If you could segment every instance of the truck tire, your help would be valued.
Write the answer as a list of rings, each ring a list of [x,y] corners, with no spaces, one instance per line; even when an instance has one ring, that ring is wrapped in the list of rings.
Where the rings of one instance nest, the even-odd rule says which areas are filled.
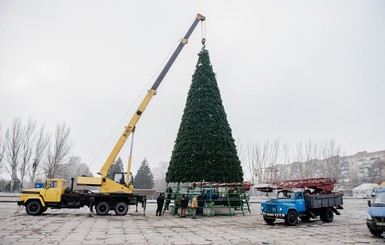
[[[321,213],[320,217],[323,222],[332,222],[334,218],[334,214],[331,208],[327,208]]]
[[[296,211],[294,210],[289,210],[288,213],[285,218],[285,223],[289,226],[295,226],[298,222],[298,215]]]
[[[263,216],[264,221],[269,224],[273,224],[275,222],[276,218],[275,217]]]
[[[99,215],[104,215],[108,214],[109,210],[109,206],[107,202],[103,201],[96,204],[96,213]]]
[[[115,206],[115,211],[116,215],[120,215],[122,216],[127,214],[128,210],[128,205],[124,202],[118,202]]]
[[[32,200],[28,202],[26,206],[26,212],[30,215],[40,215],[42,212],[43,208],[39,200]]]
[[[384,231],[378,230],[369,229],[370,233],[375,236],[380,237],[381,237],[381,236],[383,232]]]

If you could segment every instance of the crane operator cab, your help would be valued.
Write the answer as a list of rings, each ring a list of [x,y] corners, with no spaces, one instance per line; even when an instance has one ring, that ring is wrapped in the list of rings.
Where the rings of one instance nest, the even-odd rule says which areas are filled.
[[[112,180],[120,184],[128,186],[129,185],[134,185],[133,180],[133,176],[131,172],[130,175],[130,179],[129,183],[126,183],[127,172],[116,172],[113,174],[113,178]]]

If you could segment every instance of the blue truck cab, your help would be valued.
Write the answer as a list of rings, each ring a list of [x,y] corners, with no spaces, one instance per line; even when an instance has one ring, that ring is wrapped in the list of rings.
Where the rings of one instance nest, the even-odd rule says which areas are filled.
[[[368,207],[369,205],[366,223],[369,230],[374,236],[376,236],[380,237],[383,233],[385,230],[385,186],[378,191],[376,196],[372,203],[369,199],[368,203]]]
[[[277,198],[266,201],[261,203],[261,215],[263,215],[264,221],[269,224],[273,224],[277,218],[284,219],[286,224],[290,226],[295,226],[298,222],[298,218],[305,222],[320,215],[321,220],[325,222],[332,222],[334,218],[334,213],[340,215],[337,209],[342,209],[342,205],[343,203],[341,194],[337,193],[309,195],[302,191],[281,190],[277,192]]]

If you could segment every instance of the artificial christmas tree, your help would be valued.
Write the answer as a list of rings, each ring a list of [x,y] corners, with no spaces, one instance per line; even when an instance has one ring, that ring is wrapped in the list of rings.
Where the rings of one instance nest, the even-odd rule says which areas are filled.
[[[243,182],[243,173],[232,134],[222,102],[215,75],[212,68],[207,50],[203,48],[200,53],[195,72],[193,76],[184,111],[175,143],[166,177],[166,182],[215,182],[220,183],[239,182]]]

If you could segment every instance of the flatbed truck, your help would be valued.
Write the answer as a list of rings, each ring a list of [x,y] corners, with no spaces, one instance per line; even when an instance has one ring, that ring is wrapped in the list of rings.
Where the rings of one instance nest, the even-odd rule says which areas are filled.
[[[319,216],[323,222],[332,222],[334,218],[334,214],[340,215],[338,209],[342,209],[343,201],[342,193],[332,193],[331,190],[335,181],[330,179],[327,180],[319,178],[320,179],[305,179],[308,181],[300,180],[292,180],[289,182],[284,181],[274,187],[281,188],[284,186],[286,188],[311,188],[314,190],[311,194],[310,189],[293,191],[292,190],[284,189],[278,190],[277,194],[277,198],[261,203],[261,210],[260,214],[262,215],[265,222],[269,224],[273,224],[277,218],[284,219],[286,224],[290,226],[295,226],[298,222],[298,218],[307,223],[312,218],[316,218]],[[297,184],[301,182],[301,185]],[[322,183],[322,189],[320,188]],[[329,185],[324,185],[326,183]]]

